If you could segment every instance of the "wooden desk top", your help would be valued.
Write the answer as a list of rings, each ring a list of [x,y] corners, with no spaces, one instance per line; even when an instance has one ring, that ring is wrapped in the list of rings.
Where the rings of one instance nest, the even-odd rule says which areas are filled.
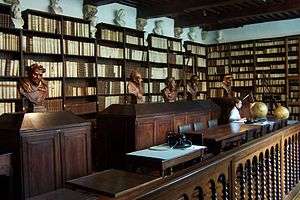
[[[261,126],[257,125],[252,125],[236,123],[229,123],[231,124],[226,124],[218,126],[212,128],[204,129],[203,131],[199,131],[198,134],[201,133],[203,133],[203,139],[208,139],[213,140],[217,142],[245,134],[249,131],[254,131],[261,128]],[[191,134],[197,134],[197,132],[193,132],[195,133],[188,133]]]
[[[104,195],[111,197],[118,197],[124,193],[130,192],[130,191],[144,186],[149,183],[158,179],[157,177],[153,177],[124,171],[112,169],[96,173],[76,179],[68,181],[67,184],[75,188],[86,190],[97,194]]]

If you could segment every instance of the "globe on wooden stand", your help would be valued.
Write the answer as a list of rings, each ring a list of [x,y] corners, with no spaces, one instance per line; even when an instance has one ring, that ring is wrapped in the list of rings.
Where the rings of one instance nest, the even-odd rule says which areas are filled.
[[[250,108],[251,115],[254,120],[266,119],[267,114],[268,112],[268,108],[266,104],[262,102],[255,102],[255,104],[254,102]]]
[[[276,107],[276,109],[274,111],[274,117],[279,120],[288,119],[289,115],[289,111],[286,107],[279,105],[281,106]]]

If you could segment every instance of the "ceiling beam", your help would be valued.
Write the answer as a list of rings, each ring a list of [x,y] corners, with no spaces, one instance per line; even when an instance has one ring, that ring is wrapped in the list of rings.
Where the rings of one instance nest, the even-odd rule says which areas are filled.
[[[280,12],[284,12],[288,11],[299,10],[300,8],[300,0],[286,0],[286,2],[284,3],[279,3],[272,5],[267,4],[267,3],[262,6],[245,10],[236,10],[233,12],[220,13],[219,15],[205,17],[200,15],[192,15],[186,16],[188,15],[177,16],[175,19],[175,25],[181,27],[185,27],[198,26],[202,24],[206,26],[209,24],[220,24],[228,22],[226,21],[230,21],[237,20],[243,18],[247,18],[256,16],[272,14]]]
[[[138,17],[145,18],[150,18],[166,16],[176,16],[183,12],[188,13],[193,12],[198,10],[214,8],[220,6],[225,6],[232,5],[237,3],[241,3],[249,1],[250,0],[217,0],[219,1],[211,0],[200,0],[202,1],[196,0],[185,1],[183,0],[173,0],[172,2],[163,6],[159,7],[160,8],[142,6],[138,7]]]

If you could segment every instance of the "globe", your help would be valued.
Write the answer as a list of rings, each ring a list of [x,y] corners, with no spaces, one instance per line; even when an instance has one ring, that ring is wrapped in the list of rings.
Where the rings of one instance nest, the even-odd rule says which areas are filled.
[[[274,117],[277,119],[287,119],[289,116],[289,111],[286,107],[282,106],[278,106],[274,111]]]
[[[254,118],[252,119],[262,118],[266,118],[266,116],[268,112],[268,108],[266,104],[262,102],[256,102],[254,103],[253,103],[250,109],[252,117]]]

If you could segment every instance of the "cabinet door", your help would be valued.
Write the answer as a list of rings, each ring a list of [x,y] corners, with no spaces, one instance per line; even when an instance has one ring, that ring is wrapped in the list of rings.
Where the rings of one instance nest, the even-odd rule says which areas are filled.
[[[61,130],[61,147],[62,169],[63,183],[68,180],[76,178],[87,175],[91,173],[91,134],[90,127],[87,126],[83,127],[70,128]]]
[[[24,189],[25,197],[29,197],[54,190],[61,187],[61,171],[60,173],[61,166],[60,157],[59,134],[55,131],[47,131],[43,132],[34,132],[34,134],[27,134],[22,135],[21,140],[22,148],[21,146],[21,151],[23,170],[23,185]]]

